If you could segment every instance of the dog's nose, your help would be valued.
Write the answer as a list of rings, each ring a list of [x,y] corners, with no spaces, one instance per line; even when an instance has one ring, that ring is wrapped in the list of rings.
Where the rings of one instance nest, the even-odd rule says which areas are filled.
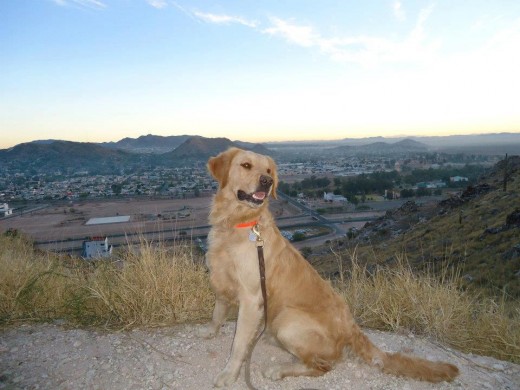
[[[263,186],[267,187],[272,185],[273,183],[273,179],[269,176],[265,175],[261,175],[260,178],[260,184]]]

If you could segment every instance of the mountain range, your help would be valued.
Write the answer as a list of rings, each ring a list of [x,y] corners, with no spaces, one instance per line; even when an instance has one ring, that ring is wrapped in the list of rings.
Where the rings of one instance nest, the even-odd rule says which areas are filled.
[[[91,174],[106,174],[139,169],[148,166],[160,166],[171,167],[199,162],[205,162],[208,158],[234,146],[270,155],[270,151],[261,145],[238,141],[234,142],[226,138],[208,138],[197,136],[177,136],[165,137],[148,135],[135,139],[129,138],[113,143],[85,143],[57,140],[41,140],[20,144],[10,148],[0,150],[0,166],[14,172],[21,171],[36,173],[43,172],[52,172],[73,173],[79,171],[87,171]],[[162,147],[165,152],[159,153]]]
[[[332,148],[331,151],[347,154],[395,154],[413,152],[427,152],[429,148],[426,144],[410,139],[405,139],[393,143],[389,143],[381,141],[360,145],[353,146],[351,145],[345,145]]]
[[[140,153],[149,153],[160,154],[172,151],[192,137],[188,135],[170,136],[160,136],[149,134],[135,138],[126,137],[116,142],[106,142],[99,144],[112,149],[119,149],[131,152]]]
[[[455,154],[460,152],[490,154],[518,154],[520,150],[520,133],[503,133],[491,135],[436,137],[394,138],[375,137],[358,140],[346,139],[335,141],[268,143],[259,144],[240,141],[232,141],[226,138],[210,138],[186,135],[162,136],[148,134],[137,138],[125,138],[116,142],[88,143],[48,139],[34,141],[17,145],[11,148],[0,150],[0,166],[16,171],[44,172],[68,170],[68,172],[87,171],[92,174],[111,173],[148,166],[162,166],[169,167],[204,162],[209,158],[233,146],[280,158],[286,158],[296,149],[300,155],[319,157],[332,157],[348,155],[370,155],[418,153],[441,150],[441,145]]]

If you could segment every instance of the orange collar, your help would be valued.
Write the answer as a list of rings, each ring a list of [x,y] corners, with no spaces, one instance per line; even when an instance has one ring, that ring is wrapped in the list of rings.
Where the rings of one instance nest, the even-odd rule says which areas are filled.
[[[236,225],[235,224],[235,228],[244,228],[256,226],[255,225],[259,222],[255,221],[252,221],[248,222],[240,223]]]

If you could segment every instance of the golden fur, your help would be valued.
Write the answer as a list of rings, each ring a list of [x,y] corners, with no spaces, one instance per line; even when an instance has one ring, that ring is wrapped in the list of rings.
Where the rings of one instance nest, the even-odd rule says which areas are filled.
[[[284,348],[299,359],[298,363],[271,366],[264,372],[265,376],[275,380],[288,376],[319,376],[331,369],[347,345],[369,364],[378,366],[385,372],[433,382],[452,381],[458,374],[457,366],[446,363],[429,361],[400,354],[391,354],[383,352],[372,343],[356,324],[345,302],[318,274],[301,255],[280,233],[268,208],[268,195],[276,197],[277,176],[275,162],[269,157],[236,148],[232,148],[209,160],[208,169],[219,183],[219,189],[214,198],[209,220],[212,226],[208,239],[209,245],[207,261],[211,273],[210,283],[217,296],[212,321],[200,330],[203,337],[215,336],[225,320],[231,305],[239,304],[237,327],[230,357],[225,368],[214,380],[215,387],[228,386],[236,380],[249,348],[257,333],[262,322],[263,312],[263,301],[260,287],[256,244],[249,239],[250,228],[236,228],[237,224],[257,220],[264,242],[268,311],[268,329]]]

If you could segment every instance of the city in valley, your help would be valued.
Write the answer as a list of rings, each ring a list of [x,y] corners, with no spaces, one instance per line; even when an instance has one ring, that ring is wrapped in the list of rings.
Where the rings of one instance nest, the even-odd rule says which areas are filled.
[[[205,142],[211,146],[215,140],[197,137],[188,150],[186,143],[172,147],[171,153],[184,153],[165,161],[159,160],[164,151],[150,150],[117,151],[125,161],[119,165],[110,160],[101,167],[95,164],[104,158],[103,154],[92,161],[74,162],[74,156],[55,163],[46,153],[53,143],[35,143],[38,148],[27,161],[12,154],[17,147],[37,147],[23,144],[11,149],[9,159],[3,159],[1,150],[0,189],[0,231],[7,234],[22,233],[31,239],[39,249],[85,255],[85,242],[99,241],[105,249],[138,243],[142,240],[171,243],[180,240],[191,239],[203,248],[209,228],[207,221],[211,200],[218,185],[207,172],[205,164],[208,156],[192,146]],[[437,201],[459,191],[476,180],[482,172],[502,158],[501,151],[494,153],[466,153],[458,151],[433,151],[406,141],[397,148],[395,143],[369,143],[365,145],[339,147],[335,144],[300,144],[296,143],[263,145],[261,152],[271,154],[277,163],[280,182],[278,198],[270,203],[281,232],[299,247],[317,245],[345,235],[412,198],[417,202]],[[220,143],[209,155],[214,155],[230,146],[240,146],[229,141],[230,145]],[[103,153],[104,147],[96,146],[95,153]],[[35,165],[34,160],[44,161]]]

